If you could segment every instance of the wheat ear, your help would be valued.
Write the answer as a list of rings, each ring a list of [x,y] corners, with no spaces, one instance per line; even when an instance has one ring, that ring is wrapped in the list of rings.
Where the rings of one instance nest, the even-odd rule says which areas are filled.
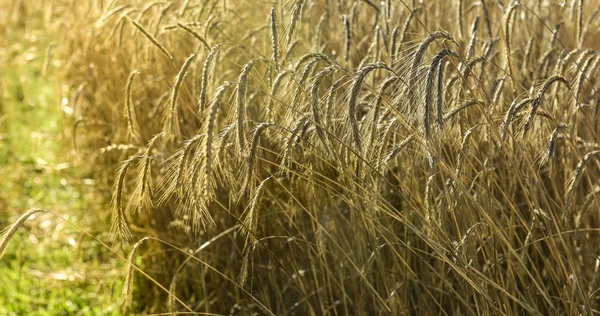
[[[129,76],[126,87],[125,101],[126,101],[125,111],[125,115],[127,119],[127,137],[132,139],[131,140],[137,144],[140,140],[140,129],[137,120],[135,111],[132,100],[131,93],[133,82],[134,79],[139,72],[140,71],[134,70]]]
[[[279,43],[277,25],[277,20],[275,7],[271,8],[270,17],[271,38],[272,46],[272,59],[275,66],[275,68],[278,72],[279,66]]]
[[[171,136],[179,137],[181,133],[179,129],[178,114],[177,107],[176,107],[179,95],[179,91],[184,78],[187,73],[187,71],[191,64],[194,60],[197,54],[191,54],[185,61],[176,78],[174,86],[172,91],[169,110],[167,117],[166,115],[167,120],[165,126],[165,131]]]
[[[456,42],[448,32],[442,31],[438,31],[433,33],[432,33],[423,40],[419,45],[412,60],[409,81],[409,88],[412,96],[414,96],[414,90],[418,75],[418,69],[422,62],[424,56],[427,49],[435,40],[440,39],[450,40],[452,42],[456,44]]]
[[[342,17],[345,30],[345,52],[344,59],[347,63],[350,57],[351,42],[352,38],[350,21],[346,15],[343,15]]]
[[[516,3],[512,3],[507,10],[504,17],[504,26],[505,52],[507,64],[508,64],[510,77],[512,78],[513,87],[516,91],[517,85],[514,68],[511,56],[511,30],[510,25],[511,17],[516,8],[519,6],[518,2]]]
[[[433,100],[433,88],[435,75],[439,65],[443,60],[447,56],[457,56],[452,50],[448,49],[443,49],[435,56],[432,62],[428,72],[426,84],[425,99],[424,127],[426,139],[429,140],[431,135],[431,108]],[[439,122],[441,126],[443,123],[443,117],[441,111],[441,107],[438,102],[438,111],[441,112],[437,115],[441,118]]]
[[[142,242],[149,239],[149,237],[145,237],[135,243],[127,259],[127,273],[123,285],[121,297],[121,310],[123,315],[129,315],[131,312],[133,295],[133,283],[135,267],[133,260],[136,252]]]
[[[252,139],[250,150],[247,157],[247,162],[245,176],[241,192],[243,197],[245,193],[251,180],[253,175],[254,165],[255,158],[261,134],[265,129],[269,127],[275,125],[271,123],[260,123],[255,129]]]
[[[471,36],[466,50],[467,52],[466,59],[469,60],[474,56],[475,52],[475,46],[477,39],[477,34],[478,26],[480,18],[476,17],[472,24],[471,29]]]
[[[148,32],[145,28],[135,21],[131,20],[135,27],[139,29],[145,37],[153,43],[170,61],[173,65],[174,61],[173,57],[162,44],[159,43],[157,39]]]
[[[527,119],[524,129],[523,134],[527,133],[531,126],[534,118],[540,106],[543,99],[545,93],[550,87],[554,83],[562,82],[569,90],[571,89],[569,84],[567,80],[563,77],[559,75],[556,75],[549,78],[543,83],[542,87],[538,93],[533,101],[531,110]]]
[[[150,140],[147,145],[143,155],[146,158],[138,163],[138,173],[134,192],[132,196],[131,208],[132,208],[139,213],[142,209],[149,210],[153,207],[152,197],[153,191],[151,173],[151,164],[154,159],[151,158],[151,154],[156,142],[163,134],[159,133]]]
[[[324,146],[329,149],[327,140],[326,135],[324,129],[324,124],[321,117],[319,106],[319,98],[320,100],[319,89],[320,85],[325,76],[335,71],[340,69],[340,66],[332,65],[322,70],[314,76],[313,81],[311,84],[312,102],[312,114],[318,136],[321,140]]]
[[[199,113],[203,112],[206,105],[206,99],[208,83],[208,74],[210,70],[211,64],[215,56],[218,52],[220,48],[223,44],[217,44],[211,49],[204,63],[201,76],[202,80],[201,85],[201,89],[198,104],[198,109]]]
[[[270,92],[269,99],[267,105],[267,121],[272,122],[274,118],[273,109],[274,100],[277,93],[285,76],[289,75],[289,72],[285,71],[282,71],[277,75],[273,81]]]
[[[304,4],[305,0],[297,0],[294,7],[291,18],[289,31],[287,35],[287,45],[289,46],[292,42],[293,37],[294,37],[297,24],[301,17]]]
[[[551,135],[549,142],[548,147],[543,156],[540,163],[542,165],[546,163],[553,157],[555,150],[556,146],[556,142],[559,134],[562,130],[566,129],[568,127],[564,124],[559,124],[554,130]]]
[[[350,95],[348,110],[348,115],[352,131],[356,151],[360,153],[362,149],[360,132],[358,122],[356,115],[356,107],[358,102],[358,98],[362,84],[366,76],[371,72],[377,69],[390,69],[385,64],[381,63],[376,63],[363,66],[358,72],[355,77],[354,82],[351,88]]]
[[[206,134],[204,147],[205,155],[205,163],[203,167],[204,188],[203,189],[205,196],[209,197],[213,194],[209,184],[212,178],[213,166],[213,145],[216,117],[222,98],[227,87],[231,85],[229,82],[218,87],[212,102],[209,113],[206,119]]]
[[[244,150],[246,146],[245,141],[245,127],[244,127],[246,115],[246,97],[247,91],[248,77],[255,63],[262,59],[255,59],[250,61],[244,66],[238,79],[236,99],[237,114],[237,126],[238,144],[240,150]]]
[[[568,182],[567,197],[564,208],[563,213],[563,218],[570,209],[572,205],[576,189],[581,178],[587,162],[592,156],[600,154],[600,150],[596,150],[588,153],[584,155],[582,159],[578,164],[573,174],[570,178]]]
[[[207,41],[199,34],[190,28],[179,22],[178,24],[177,22],[177,26],[181,28],[193,36],[201,42],[207,50],[210,50],[211,48]]]
[[[40,209],[30,209],[20,216],[15,223],[14,223],[8,228],[0,233],[0,259],[2,258],[9,243],[12,238],[16,232],[23,224],[23,223],[33,215],[39,212],[44,212],[45,214],[46,210]]]
[[[463,11],[463,0],[457,0],[457,18],[459,29],[459,34],[462,40],[464,37],[464,27],[463,18],[464,20]]]
[[[420,8],[415,8],[415,9],[411,11],[411,12],[407,18],[400,32],[400,36],[401,36],[398,42],[398,50],[394,52],[395,55],[399,51],[403,51],[401,50],[403,42],[406,38],[406,35],[411,22],[415,15],[419,12]]]

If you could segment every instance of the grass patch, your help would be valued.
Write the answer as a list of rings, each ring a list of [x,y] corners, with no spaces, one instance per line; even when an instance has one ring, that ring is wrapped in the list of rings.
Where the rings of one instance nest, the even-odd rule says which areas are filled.
[[[57,94],[57,78],[50,75],[44,76],[42,71],[50,41],[41,34],[31,33],[22,30],[13,32],[7,42],[13,41],[11,45],[0,50],[1,72],[4,85],[0,102],[0,178],[2,182],[0,193],[0,227],[6,227],[27,209],[34,207],[45,207],[80,225],[87,225],[98,220],[93,214],[99,206],[93,204],[94,194],[86,183],[90,183],[69,148],[70,140],[65,127],[70,124],[62,111],[67,106]],[[0,264],[0,315],[118,315],[118,295],[121,283],[120,276],[114,271],[115,261],[113,257],[102,255],[103,249],[95,242],[70,225],[49,214],[43,214],[29,219],[13,238]],[[102,225],[96,222],[94,234],[102,234]]]

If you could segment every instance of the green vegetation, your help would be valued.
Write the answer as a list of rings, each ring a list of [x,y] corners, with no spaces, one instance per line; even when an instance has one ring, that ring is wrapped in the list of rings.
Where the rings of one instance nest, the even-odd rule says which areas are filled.
[[[96,222],[96,228],[91,225],[94,221],[86,219],[85,212],[91,210],[97,211],[98,206],[93,206],[94,192],[84,185],[86,181],[80,164],[65,145],[70,143],[68,132],[64,127],[68,121],[62,113],[55,76],[42,74],[50,39],[46,34],[7,29],[5,43],[14,43],[2,47],[0,55],[3,84],[0,105],[0,175],[2,186],[0,193],[0,227],[6,227],[27,209],[42,206],[80,225],[84,225],[101,237],[104,224]],[[0,263],[0,315],[118,315],[118,291],[121,285],[121,274],[113,268],[119,262],[114,258],[105,256],[100,246],[74,227],[50,214],[35,215],[14,236]]]
[[[39,266],[54,273],[66,265],[106,277],[92,290],[93,278],[59,283],[74,292],[58,299],[63,313],[95,308],[116,313],[113,296],[120,294],[120,313],[307,315],[371,315],[375,314],[592,315],[600,311],[600,198],[600,100],[597,87],[600,10],[598,0],[565,2],[489,0],[421,1],[162,1],[150,2],[111,0],[85,3],[57,0],[36,8],[34,1],[20,0],[7,5],[14,35],[37,29],[35,17],[53,34],[57,77],[41,76],[43,43],[28,61],[28,44],[16,49],[2,68],[6,88],[2,151],[11,188],[2,203],[19,203],[31,196],[34,203],[7,206],[18,211],[7,225],[35,205],[51,210],[0,242],[1,247],[12,237],[10,250],[2,259],[9,274],[21,280],[21,267]],[[50,255],[23,258],[32,235],[55,251]],[[33,127],[54,142],[41,148],[29,136]],[[51,233],[27,233],[28,230],[65,228],[64,239],[50,240]],[[86,244],[84,255],[70,245],[69,232]],[[22,288],[8,305],[27,309]],[[48,298],[56,294],[57,284],[47,284]],[[20,67],[5,66],[25,55]],[[70,218],[77,226],[61,221],[56,214]],[[21,178],[11,173],[22,168]]]

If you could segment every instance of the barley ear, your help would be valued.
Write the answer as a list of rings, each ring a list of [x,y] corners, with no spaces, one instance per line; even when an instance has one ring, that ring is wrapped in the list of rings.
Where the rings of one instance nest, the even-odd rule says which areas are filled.
[[[415,9],[411,11],[411,12],[404,23],[401,31],[400,32],[400,36],[401,36],[398,42],[397,41],[398,47],[394,54],[397,54],[401,49],[403,43],[406,37],[407,32],[411,22],[415,15],[419,12],[420,8],[415,8]]]
[[[326,68],[321,71],[315,75],[311,84],[312,102],[312,113],[313,119],[315,123],[315,127],[317,131],[317,134],[323,144],[328,151],[329,149],[329,144],[325,132],[324,123],[321,117],[321,112],[319,108],[319,99],[320,101],[319,88],[321,83],[325,76],[339,69],[339,67],[335,65]]]

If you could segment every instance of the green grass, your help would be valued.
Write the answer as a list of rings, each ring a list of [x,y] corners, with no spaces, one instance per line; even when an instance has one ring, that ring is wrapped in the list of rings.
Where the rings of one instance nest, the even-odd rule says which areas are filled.
[[[6,227],[26,210],[35,207],[42,207],[58,214],[79,225],[98,221],[98,217],[94,215],[94,198],[84,174],[70,150],[70,137],[65,130],[71,124],[62,112],[62,98],[57,95],[56,77],[42,75],[42,71],[49,40],[36,36],[16,32],[11,38],[19,41],[0,51],[1,71],[4,85],[0,102],[0,177],[2,185],[0,192],[0,228]],[[47,213],[29,220],[15,235],[0,263],[0,315],[117,315],[121,282],[121,271],[115,271],[115,256],[102,256],[102,247],[71,225]],[[102,223],[93,228],[98,232],[102,232]]]

